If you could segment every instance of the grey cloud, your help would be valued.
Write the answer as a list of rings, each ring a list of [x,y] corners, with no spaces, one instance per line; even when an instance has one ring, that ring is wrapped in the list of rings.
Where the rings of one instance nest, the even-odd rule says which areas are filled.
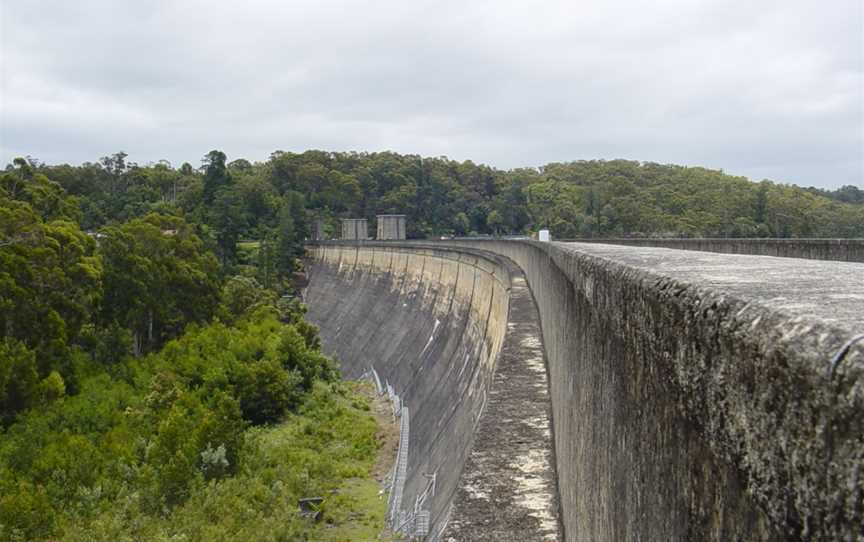
[[[829,187],[864,183],[864,17],[859,0],[835,0],[829,7],[807,0],[751,2],[743,0],[641,0],[532,2],[468,1],[256,1],[244,2],[87,0],[2,3],[2,81],[0,161],[25,153],[47,161],[82,162],[123,148],[137,161],[195,161],[211,148],[222,148],[232,157],[262,159],[275,149],[392,150],[467,159],[506,168],[575,159],[615,157],[708,166],[751,177]]]

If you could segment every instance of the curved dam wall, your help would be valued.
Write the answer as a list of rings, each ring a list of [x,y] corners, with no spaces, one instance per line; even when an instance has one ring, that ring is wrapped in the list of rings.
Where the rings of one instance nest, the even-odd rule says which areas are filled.
[[[438,529],[446,528],[450,497],[463,491],[466,475],[457,475],[472,446],[470,431],[484,427],[480,416],[495,368],[488,336],[467,321],[482,321],[482,308],[445,312],[441,299],[472,299],[457,306],[476,305],[476,291],[468,297],[464,276],[499,276],[492,253],[520,267],[536,303],[548,373],[560,519],[565,540],[861,540],[864,535],[864,342],[850,343],[864,331],[864,265],[780,258],[595,244],[465,240],[436,243],[389,242],[378,246],[373,256],[362,255],[366,242],[351,246],[327,245],[313,249],[317,262],[310,271],[310,314],[322,327],[323,342],[339,354],[349,377],[353,361],[358,375],[369,361],[381,359],[395,376],[402,364],[411,366],[401,385],[415,389],[432,386],[448,400],[424,400],[433,411],[423,422],[442,435],[418,438],[438,442],[457,432],[456,445],[429,449],[434,461],[416,458],[415,474],[447,464],[454,476],[434,507],[432,519]],[[442,336],[441,359],[449,360],[439,369],[420,367],[438,357],[422,350],[445,313],[449,338],[457,335],[464,319],[468,346],[452,344]],[[381,308],[372,310],[388,329],[362,322],[371,314],[359,308],[369,298],[380,298]],[[534,540],[540,537],[476,536],[443,540]],[[463,372],[456,362],[469,350],[478,360]],[[442,258],[438,280],[422,261]],[[506,316],[494,319],[507,344]],[[315,292],[316,275],[324,278],[328,292]],[[457,374],[475,370],[468,383]],[[453,272],[463,262],[473,269]],[[364,275],[372,267],[387,272]],[[513,403],[530,404],[514,394]],[[477,270],[471,258],[484,259]],[[448,395],[451,385],[462,395]]]
[[[548,419],[549,403],[538,317],[523,277],[515,266],[499,257],[471,249],[401,247],[395,244],[325,244],[309,247],[307,264],[309,283],[304,296],[309,308],[308,318],[319,326],[324,350],[339,359],[345,378],[358,378],[373,369],[384,387],[391,387],[407,410],[402,416],[402,434],[406,441],[404,473],[390,491],[398,499],[395,525],[406,524],[401,532],[427,534],[425,540],[475,540],[478,524],[488,539],[559,540],[553,451]],[[533,391],[527,408],[513,416],[508,400],[512,395],[507,385],[523,382]],[[525,347],[512,341],[518,334],[518,316],[534,325],[536,337],[522,336]],[[535,362],[533,369],[512,363],[533,346]],[[532,486],[533,500],[517,494],[525,484]],[[531,457],[532,462],[512,462],[520,456]],[[534,426],[520,418],[540,419]],[[491,492],[500,500],[490,503]],[[499,358],[506,360],[497,372]],[[501,454],[510,459],[501,464]]]
[[[762,239],[706,238],[682,239],[675,238],[657,239],[640,239],[614,238],[612,239],[575,239],[571,241],[587,243],[614,244],[632,246],[655,247],[734,254],[744,254],[864,263],[864,239]]]

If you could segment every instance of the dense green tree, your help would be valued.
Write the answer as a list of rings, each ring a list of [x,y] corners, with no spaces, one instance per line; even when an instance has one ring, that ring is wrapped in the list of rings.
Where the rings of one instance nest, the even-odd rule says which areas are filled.
[[[217,150],[213,150],[208,153],[203,160],[205,170],[203,182],[203,188],[202,199],[203,203],[208,204],[212,203],[219,191],[232,185],[232,177],[226,165],[227,156],[222,152]]]
[[[134,339],[133,345],[135,353],[149,351],[159,347],[165,340],[178,335],[187,323],[208,321],[216,309],[219,298],[218,269],[216,260],[204,249],[202,241],[182,219],[149,214],[146,218],[131,221],[121,226],[103,228],[100,249],[104,264],[104,295],[101,306],[100,320],[103,325],[119,324],[132,331]]]
[[[454,233],[461,236],[467,235],[471,230],[471,224],[467,216],[464,212],[459,212],[454,218],[454,223],[453,225]]]
[[[487,226],[491,229],[493,233],[498,234],[502,232],[502,229],[505,224],[502,216],[497,210],[493,210],[488,214],[487,219]]]
[[[278,276],[277,263],[277,236],[269,231],[260,242],[256,263],[257,277],[265,289],[273,289],[277,286],[276,281]]]
[[[36,365],[35,353],[19,341],[7,337],[0,342],[0,420],[5,425],[12,421],[17,413],[33,405],[37,399],[39,378]]]
[[[263,175],[250,174],[239,177],[236,184],[237,194],[244,208],[243,210],[247,219],[246,230],[252,237],[260,239],[265,234],[266,230],[275,226],[278,213],[280,198],[278,193],[267,181]]]
[[[95,242],[64,216],[77,210],[65,198],[57,186],[40,179],[38,174],[33,177],[34,185],[15,191],[19,199],[8,198],[4,189],[0,188],[0,337],[15,338],[35,351],[40,378],[47,376],[51,370],[60,369],[64,377],[72,379],[72,372],[69,346],[77,340],[83,325],[87,322],[100,295],[101,262],[95,254]],[[8,186],[10,174],[4,174],[1,179],[4,186]]]
[[[229,268],[237,262],[237,244],[247,226],[247,217],[244,211],[242,202],[235,189],[223,188],[216,193],[215,198],[208,210],[208,222],[214,231],[220,260],[224,268]]]
[[[274,291],[261,285],[255,278],[242,276],[233,276],[226,281],[222,294],[222,310],[220,316],[226,321],[231,322],[260,306],[274,306],[276,302],[276,295]]]
[[[279,220],[276,234],[275,255],[275,269],[278,275],[284,277],[295,270],[297,258],[301,256],[303,251],[303,241],[308,235],[308,228],[305,218],[305,207],[303,195],[294,191],[288,191],[282,199],[279,214]]]

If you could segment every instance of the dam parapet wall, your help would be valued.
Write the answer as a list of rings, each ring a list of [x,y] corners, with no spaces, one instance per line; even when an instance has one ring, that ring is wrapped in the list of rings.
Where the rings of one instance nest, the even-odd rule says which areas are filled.
[[[484,249],[510,258],[524,270],[539,308],[549,368],[563,524],[568,540],[730,540],[743,539],[858,540],[862,536],[864,475],[864,343],[852,345],[832,373],[831,362],[864,328],[864,268],[861,264],[691,252],[594,244],[511,241],[459,241],[449,243]]]

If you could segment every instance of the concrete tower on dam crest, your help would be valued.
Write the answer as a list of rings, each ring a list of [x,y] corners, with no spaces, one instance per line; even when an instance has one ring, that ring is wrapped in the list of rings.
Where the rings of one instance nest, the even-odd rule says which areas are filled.
[[[377,215],[377,240],[406,240],[406,215],[396,215],[386,214],[384,215]]]
[[[368,224],[366,219],[342,219],[341,223],[342,225],[342,240],[368,240]]]

